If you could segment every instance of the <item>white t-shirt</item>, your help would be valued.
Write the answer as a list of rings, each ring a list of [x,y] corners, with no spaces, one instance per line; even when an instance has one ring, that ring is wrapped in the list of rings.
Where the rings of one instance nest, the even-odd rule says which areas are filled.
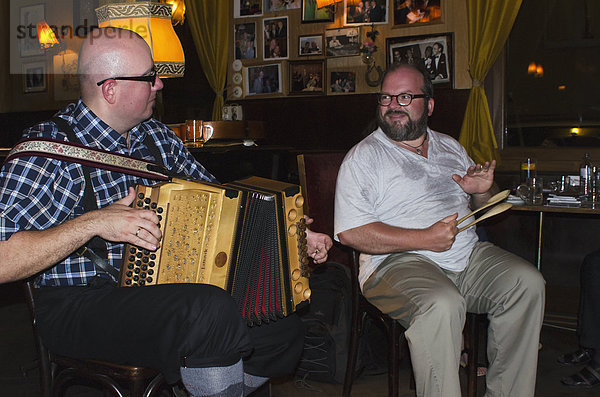
[[[386,136],[381,129],[377,129],[348,152],[340,168],[336,184],[334,230],[336,241],[340,232],[375,222],[411,229],[420,229],[428,227],[445,217],[457,212],[459,218],[470,212],[469,197],[452,178],[452,174],[464,175],[468,167],[474,164],[462,146],[450,136],[429,130],[428,159],[399,146]],[[412,251],[426,256],[438,264],[441,268],[453,271],[462,271],[467,265],[473,246],[478,240],[474,226],[458,234],[452,248],[444,252],[435,252],[426,250]],[[361,286],[389,254],[361,256],[359,279]]]

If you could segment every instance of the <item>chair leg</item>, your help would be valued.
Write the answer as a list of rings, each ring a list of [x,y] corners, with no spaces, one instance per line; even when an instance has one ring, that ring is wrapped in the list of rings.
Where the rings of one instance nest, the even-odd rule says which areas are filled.
[[[358,304],[353,304],[352,313],[352,317],[350,339],[348,354],[347,363],[342,396],[345,397],[350,397],[354,376],[359,346],[360,328],[360,317],[358,311]]]
[[[480,322],[477,314],[468,313],[465,327],[467,331],[467,336],[465,339],[465,349],[467,352],[468,357],[467,374],[467,397],[476,397],[477,393],[477,377],[478,363],[479,341],[479,328],[478,326]]]
[[[396,320],[391,320],[390,328],[388,332],[389,337],[388,366],[388,397],[397,397],[399,393],[399,373],[400,351],[400,343],[401,327]]]

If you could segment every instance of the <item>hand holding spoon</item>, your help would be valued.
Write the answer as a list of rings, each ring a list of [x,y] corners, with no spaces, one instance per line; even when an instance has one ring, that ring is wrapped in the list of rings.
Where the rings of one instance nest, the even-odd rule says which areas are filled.
[[[513,206],[511,203],[501,203],[496,206],[477,219],[473,221],[467,225],[460,228],[459,228],[458,232],[460,232],[481,221],[485,219],[489,218],[505,211],[509,209]]]
[[[509,196],[510,192],[510,190],[505,190],[496,194],[486,201],[486,203],[482,206],[475,210],[469,214],[461,218],[457,221],[457,225],[459,224],[471,216],[477,213],[482,210],[491,206],[504,200]]]

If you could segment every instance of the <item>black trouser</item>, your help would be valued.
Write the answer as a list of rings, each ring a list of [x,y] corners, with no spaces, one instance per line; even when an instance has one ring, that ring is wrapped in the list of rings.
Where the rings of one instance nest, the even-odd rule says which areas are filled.
[[[581,291],[580,296],[579,321],[578,332],[581,346],[594,349],[600,352],[600,250],[586,255],[582,264],[580,272],[581,279],[580,284]]]
[[[229,294],[221,289],[210,285],[198,284],[169,284],[136,288],[121,288],[105,284],[98,286],[76,287],[49,287],[36,290],[36,313],[40,334],[46,347],[55,353],[76,358],[89,358],[160,369],[169,383],[174,383],[180,378],[179,367],[199,367],[228,366],[244,358],[244,371],[254,375],[273,377],[293,372],[302,351],[304,331],[300,320],[295,315],[267,324],[248,328]]]

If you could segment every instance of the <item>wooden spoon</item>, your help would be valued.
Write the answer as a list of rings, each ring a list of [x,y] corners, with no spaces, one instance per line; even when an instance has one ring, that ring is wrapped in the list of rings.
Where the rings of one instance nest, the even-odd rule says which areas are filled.
[[[461,223],[468,218],[482,210],[491,206],[504,200],[509,196],[510,192],[510,190],[505,190],[496,194],[489,199],[488,200],[485,204],[469,214],[461,218],[457,221],[457,225]]]
[[[477,219],[473,221],[467,225],[462,227],[457,231],[460,232],[481,221],[501,213],[509,209],[514,205],[510,203],[501,203],[496,206]]]

